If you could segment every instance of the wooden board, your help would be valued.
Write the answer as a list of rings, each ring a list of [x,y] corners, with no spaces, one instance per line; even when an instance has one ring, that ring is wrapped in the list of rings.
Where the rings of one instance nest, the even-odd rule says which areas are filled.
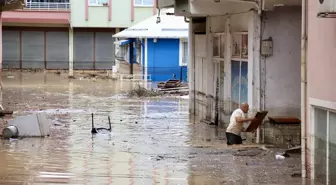
[[[255,118],[257,118],[256,120],[252,121],[248,127],[245,132],[253,132],[259,127],[266,116],[268,112],[269,111],[264,111],[260,112],[257,112],[255,116]]]

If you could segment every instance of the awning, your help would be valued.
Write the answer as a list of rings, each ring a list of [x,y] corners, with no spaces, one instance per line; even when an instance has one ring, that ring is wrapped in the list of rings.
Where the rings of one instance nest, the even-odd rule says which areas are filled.
[[[189,23],[185,22],[184,17],[175,16],[171,15],[174,11],[173,9],[168,9],[161,12],[160,16],[161,20],[161,23],[156,23],[158,15],[155,15],[144,20],[112,36],[115,38],[168,38],[177,39],[184,38],[188,38],[188,33]]]

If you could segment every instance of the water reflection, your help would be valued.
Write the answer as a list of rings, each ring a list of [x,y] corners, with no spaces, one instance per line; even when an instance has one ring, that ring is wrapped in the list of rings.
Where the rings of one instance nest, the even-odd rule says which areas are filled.
[[[274,161],[273,155],[267,158],[234,157],[224,142],[225,131],[214,127],[196,124],[188,124],[188,100],[172,98],[153,98],[149,99],[127,98],[117,95],[122,92],[137,87],[138,84],[126,80],[122,81],[98,80],[94,81],[80,79],[70,80],[65,76],[60,76],[52,74],[39,74],[11,73],[15,78],[5,78],[4,102],[5,108],[17,111],[15,115],[23,115],[38,112],[45,112],[52,121],[52,132],[50,137],[42,139],[38,138],[30,138],[8,141],[2,141],[0,148],[3,152],[0,155],[0,184],[24,184],[24,182],[37,184],[54,183],[77,184],[104,184],[119,185],[158,184],[167,185],[188,184],[192,185],[215,184],[233,184],[237,182],[241,184],[258,184],[262,183],[275,184],[295,184],[302,183],[300,179],[291,179],[287,170],[289,164],[301,163],[296,158],[283,162]],[[95,124],[100,127],[108,127],[107,115],[111,117],[112,127],[111,134],[94,135],[90,134],[91,126],[91,113],[95,113]]]

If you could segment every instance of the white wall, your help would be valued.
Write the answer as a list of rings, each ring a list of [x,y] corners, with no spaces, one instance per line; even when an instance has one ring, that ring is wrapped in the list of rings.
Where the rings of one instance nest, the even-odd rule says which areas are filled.
[[[273,56],[266,58],[266,92],[265,107],[269,112],[268,116],[295,116],[299,118],[300,114],[300,49],[301,47],[300,43],[301,33],[301,7],[292,7],[290,8],[285,7],[281,8],[278,8],[271,12],[265,12],[265,22],[262,33],[263,40],[271,36],[273,39],[274,50],[273,51]],[[265,62],[262,58],[261,63],[264,68]]]

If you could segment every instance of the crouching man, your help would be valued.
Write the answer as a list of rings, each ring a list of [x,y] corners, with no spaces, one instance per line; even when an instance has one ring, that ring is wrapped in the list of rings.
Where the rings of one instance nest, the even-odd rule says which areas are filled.
[[[242,144],[241,131],[242,133],[244,126],[243,128],[244,123],[251,121],[252,121],[256,118],[249,118],[248,119],[247,114],[249,110],[249,106],[247,103],[243,103],[240,108],[236,109],[232,114],[230,118],[230,122],[228,127],[226,131],[227,143],[227,145]]]

